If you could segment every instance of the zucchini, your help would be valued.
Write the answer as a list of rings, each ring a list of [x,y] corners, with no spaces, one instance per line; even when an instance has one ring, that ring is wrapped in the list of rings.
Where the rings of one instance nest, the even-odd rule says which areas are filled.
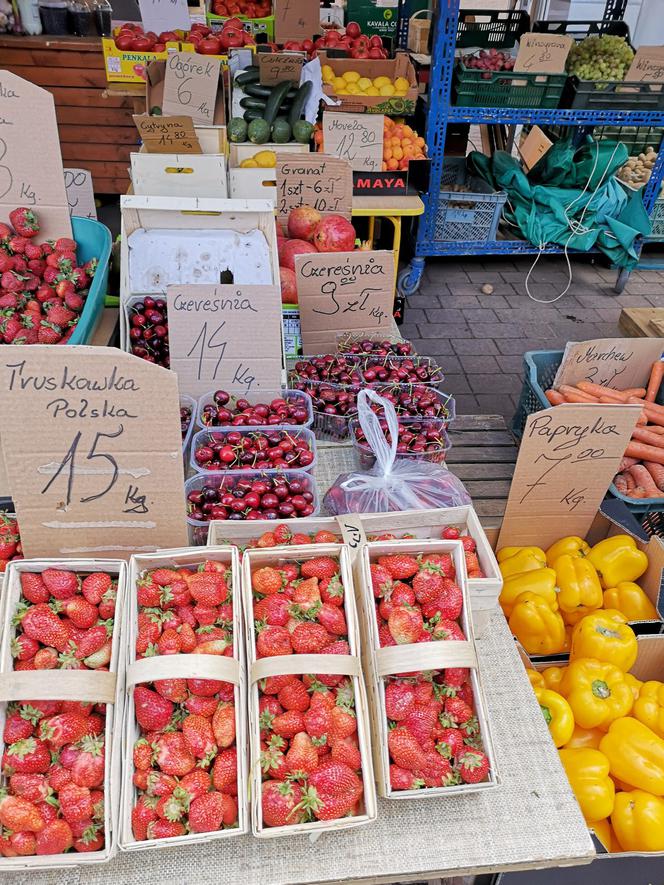
[[[242,86],[259,82],[260,76],[259,68],[256,66],[251,66],[245,70],[235,78],[235,83],[240,86]]]
[[[284,81],[274,85],[270,96],[266,103],[264,118],[271,125],[278,114],[282,104],[285,100],[288,92],[291,87],[290,81]]]
[[[266,103],[264,99],[255,98],[250,96],[246,96],[240,100],[240,105],[243,109],[250,110],[259,110],[264,111]]]
[[[243,88],[243,92],[247,95],[266,100],[271,96],[274,87],[264,86],[256,83],[254,84],[249,84]]]
[[[297,121],[301,118],[306,101],[312,89],[313,85],[311,81],[305,81],[299,88],[296,95],[293,100],[288,119],[292,128]]]
[[[244,111],[243,117],[246,122],[249,123],[254,120],[263,118],[265,112],[260,110],[254,109],[249,109]]]

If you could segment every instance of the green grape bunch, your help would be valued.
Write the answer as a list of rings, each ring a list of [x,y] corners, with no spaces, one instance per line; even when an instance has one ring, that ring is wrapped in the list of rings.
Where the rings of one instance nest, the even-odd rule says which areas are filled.
[[[608,35],[601,36],[589,36],[581,42],[572,47],[568,56],[566,67],[569,74],[575,75],[582,80],[620,81],[624,80],[635,54],[623,37]]]

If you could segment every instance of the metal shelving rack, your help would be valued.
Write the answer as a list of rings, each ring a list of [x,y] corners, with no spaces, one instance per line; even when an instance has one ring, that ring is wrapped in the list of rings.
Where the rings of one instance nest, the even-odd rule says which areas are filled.
[[[402,295],[414,294],[420,286],[426,258],[442,256],[479,255],[535,254],[541,250],[528,241],[517,239],[498,239],[494,241],[447,242],[435,240],[435,228],[444,159],[444,152],[447,128],[449,123],[494,124],[553,124],[586,127],[609,125],[664,127],[664,111],[615,110],[482,108],[459,107],[451,105],[459,0],[440,0],[432,47],[430,83],[427,105],[426,141],[431,161],[429,192],[423,196],[426,210],[419,220],[413,256],[408,267],[398,275],[398,291]],[[651,213],[664,176],[664,142],[649,181],[642,193],[645,209]],[[608,0],[607,12],[614,17],[623,13],[627,2]],[[630,272],[620,271],[615,291],[621,291]],[[562,247],[551,243],[542,250],[546,254],[562,253]]]

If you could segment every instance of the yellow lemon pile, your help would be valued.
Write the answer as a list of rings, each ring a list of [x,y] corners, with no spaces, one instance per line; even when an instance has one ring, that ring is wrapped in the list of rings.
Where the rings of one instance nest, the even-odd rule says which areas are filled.
[[[383,96],[387,97],[396,96],[402,97],[406,96],[410,87],[409,81],[403,77],[398,77],[393,80],[386,76],[379,76],[372,79],[362,76],[357,71],[349,70],[338,77],[330,65],[322,65],[322,77],[324,84],[329,85],[337,95],[350,95]]]
[[[240,168],[274,168],[276,165],[276,152],[269,150],[263,150],[258,152],[251,157],[245,159],[240,162]]]

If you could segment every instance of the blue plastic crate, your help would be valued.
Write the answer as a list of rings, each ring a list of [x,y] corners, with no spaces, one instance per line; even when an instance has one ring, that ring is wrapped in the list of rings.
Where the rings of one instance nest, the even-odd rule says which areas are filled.
[[[521,439],[529,415],[542,409],[551,407],[543,391],[551,387],[564,353],[560,350],[553,351],[533,351],[524,353],[524,378],[520,400],[511,425],[512,432],[517,439]],[[636,499],[629,498],[620,493],[612,482],[609,490],[612,495],[625,503],[631,511],[641,514],[664,508],[664,497]],[[655,399],[657,403],[664,404],[664,383]]]
[[[90,287],[83,310],[68,344],[86,344],[92,338],[103,312],[108,280],[112,240],[111,234],[107,227],[96,220],[82,217],[71,217],[73,237],[77,243],[77,257],[81,265],[93,258],[97,258],[98,266]]]
[[[498,225],[507,196],[506,192],[495,192],[489,184],[480,178],[468,175],[465,158],[446,158],[441,175],[441,185],[434,223],[434,241],[446,242],[488,241],[496,238]],[[444,185],[459,185],[467,187],[468,191],[448,191]]]

